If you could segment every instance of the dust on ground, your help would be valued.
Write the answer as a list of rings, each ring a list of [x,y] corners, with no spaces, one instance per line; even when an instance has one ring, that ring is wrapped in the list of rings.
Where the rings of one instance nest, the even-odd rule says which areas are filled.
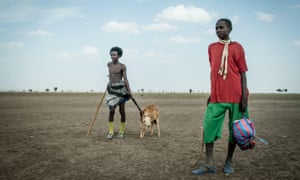
[[[122,180],[131,179],[137,180],[142,179],[225,179],[222,170],[227,151],[228,126],[226,117],[222,138],[215,143],[215,163],[217,167],[217,174],[196,176],[191,174],[191,168],[199,157],[202,138],[202,126],[207,94],[145,94],[144,96],[136,95],[136,99],[142,108],[154,102],[159,108],[160,112],[161,137],[159,139],[155,128],[154,136],[150,137],[148,132],[143,139],[139,139],[139,112],[131,101],[127,102],[126,109],[127,116],[126,131],[126,136],[123,140],[115,138],[111,141],[106,139],[107,130],[108,108],[103,104],[97,117],[92,133],[87,137],[88,127],[94,115],[102,94],[93,93],[0,93],[0,179],[118,179]],[[258,143],[254,150],[242,151],[237,148],[233,160],[233,166],[235,173],[228,179],[296,179],[300,177],[300,95],[296,94],[251,94],[249,104],[249,113],[255,124],[257,135],[269,141],[269,147]],[[118,132],[120,117],[116,110],[115,121],[115,132]]]

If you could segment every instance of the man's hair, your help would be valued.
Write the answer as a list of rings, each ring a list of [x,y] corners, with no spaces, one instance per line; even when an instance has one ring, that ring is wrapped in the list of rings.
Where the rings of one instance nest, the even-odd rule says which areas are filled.
[[[224,21],[231,30],[232,30],[232,23],[230,19],[226,18],[221,18],[217,20],[217,22],[222,21]]]
[[[116,51],[117,52],[119,57],[121,57],[123,54],[123,50],[119,47],[115,46],[117,47],[112,47],[110,51],[111,54],[112,51]]]

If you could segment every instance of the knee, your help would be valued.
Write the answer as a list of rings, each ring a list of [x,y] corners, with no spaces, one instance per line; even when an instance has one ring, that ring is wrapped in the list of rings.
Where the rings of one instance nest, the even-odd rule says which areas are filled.
[[[115,107],[113,106],[109,106],[109,110],[110,114],[114,114],[115,112]]]
[[[120,109],[119,112],[122,116],[123,115],[125,114],[125,110],[124,109]]]
[[[124,115],[125,113],[125,104],[121,104],[119,108],[119,111],[121,115]]]

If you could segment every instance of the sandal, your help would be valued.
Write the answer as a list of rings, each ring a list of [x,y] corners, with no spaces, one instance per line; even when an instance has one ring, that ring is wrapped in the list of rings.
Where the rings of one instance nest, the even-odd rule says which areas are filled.
[[[223,171],[225,175],[226,176],[227,176],[231,175],[234,171],[232,167],[231,168],[231,163],[227,162],[226,162],[224,166]]]
[[[192,174],[196,175],[207,174],[215,174],[216,172],[216,168],[215,166],[204,163],[202,164],[196,169],[192,171]]]
[[[105,137],[109,140],[112,140],[113,136],[113,134],[112,133],[108,133],[107,137]]]
[[[124,138],[124,134],[123,133],[119,133],[117,136],[117,138]]]

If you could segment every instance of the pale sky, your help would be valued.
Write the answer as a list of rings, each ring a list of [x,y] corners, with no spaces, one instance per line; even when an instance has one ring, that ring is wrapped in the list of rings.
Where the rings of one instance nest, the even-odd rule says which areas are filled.
[[[247,77],[250,92],[274,92],[278,88],[284,88],[293,93],[300,93],[300,28],[300,0],[286,0],[282,1],[264,0],[243,1],[235,0],[106,0],[0,0],[0,91],[14,90],[19,91],[31,89],[35,91],[44,91],[48,88],[58,87],[58,91],[104,91],[108,78],[107,64],[110,60],[109,51],[112,46],[120,46],[124,51],[124,56],[119,60],[127,65],[128,77],[132,90],[136,91],[143,88],[146,92],[150,91],[157,92],[187,92],[189,88],[201,92],[210,92],[210,74],[207,49],[209,44],[218,40],[214,31],[216,20],[221,17],[230,18],[233,22],[233,30],[231,34],[231,39],[242,44],[246,53],[248,68]]]

